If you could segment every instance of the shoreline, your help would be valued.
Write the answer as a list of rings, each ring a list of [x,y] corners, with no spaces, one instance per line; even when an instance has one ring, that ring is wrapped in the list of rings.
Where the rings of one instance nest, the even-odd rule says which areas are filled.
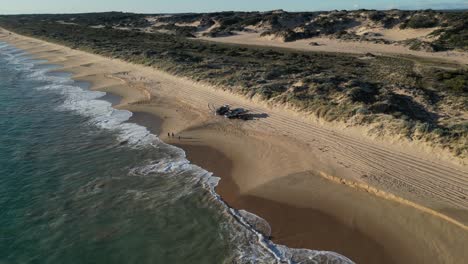
[[[233,175],[237,175],[235,184],[243,186],[242,192],[269,201],[272,195],[268,193],[274,190],[279,190],[278,186],[284,186],[285,182],[281,182],[282,178],[294,178],[289,176],[277,178],[264,178],[267,176],[259,177],[262,180],[252,185],[249,181],[248,177],[239,177],[238,175],[247,172],[252,176],[256,173],[261,172],[261,169],[266,169],[265,175],[273,170],[281,169],[284,173],[288,171],[293,172],[295,168],[306,168],[305,164],[311,160],[300,160],[299,155],[291,155],[295,158],[286,157],[290,155],[281,155],[281,151],[288,146],[292,146],[301,153],[306,153],[302,147],[298,147],[296,143],[290,143],[294,140],[287,136],[281,137],[262,134],[257,131],[250,131],[248,125],[235,122],[230,122],[224,125],[224,121],[217,120],[213,121],[204,114],[204,110],[194,108],[190,103],[185,102],[171,101],[176,99],[170,96],[162,96],[147,104],[139,104],[138,102],[147,99],[146,95],[137,89],[132,92],[125,85],[118,81],[106,79],[105,73],[101,76],[91,75],[86,76],[86,74],[77,70],[78,71],[70,71],[75,74],[76,79],[90,81],[93,85],[92,89],[96,89],[108,92],[113,92],[123,97],[122,103],[115,107],[133,111],[140,111],[150,113],[161,117],[161,131],[159,135],[163,140],[169,142],[164,134],[171,130],[186,137],[189,146],[194,145],[206,145],[213,148],[222,153],[227,151],[230,148],[235,150],[228,153],[223,153],[228,155],[232,162],[243,165],[247,165],[244,171],[240,170],[238,165],[233,170]],[[255,147],[265,150],[273,151],[274,155],[267,157],[262,161],[266,163],[270,162],[276,158],[280,161],[286,161],[294,163],[284,168],[273,167],[275,168],[256,167],[252,162],[252,157],[263,156],[258,153],[253,153],[250,156],[238,158]],[[295,199],[302,200],[302,204],[287,196],[295,193],[294,192],[286,193],[281,197],[274,197],[277,201],[270,202],[280,203],[287,200],[290,203],[296,203],[303,207],[309,206],[303,196]],[[199,151],[187,151],[187,153],[194,160],[198,155]],[[246,145],[250,143],[254,144],[250,148]],[[229,145],[225,142],[230,140],[233,140]],[[386,252],[393,251],[387,247]],[[392,245],[390,248],[398,247],[398,245]],[[248,138],[249,142],[241,142]],[[343,254],[353,259],[351,255]],[[411,257],[405,255],[406,260]],[[222,178],[220,185],[224,184]],[[206,168],[211,165],[205,164]],[[334,186],[337,183],[330,183]],[[220,136],[220,132],[225,133]],[[240,144],[236,149],[236,144]],[[348,188],[347,186],[337,186]],[[392,205],[397,207],[402,205]],[[374,209],[370,207],[370,212]],[[179,107],[188,105],[188,107]],[[286,242],[290,244],[293,242]]]
[[[179,140],[178,135],[185,135],[184,130],[173,138],[166,138],[165,142],[184,150],[187,158],[190,162],[211,172],[221,179],[215,188],[216,192],[229,207],[250,212],[266,220],[270,226],[272,231],[270,238],[275,244],[286,245],[293,248],[304,248],[316,250],[336,252],[352,259],[358,263],[395,263],[384,251],[382,246],[376,241],[357,230],[342,223],[334,217],[315,209],[301,208],[248,194],[241,194],[239,188],[232,177],[233,161],[216,148],[198,141],[190,136],[182,136]],[[153,113],[133,112],[135,118],[133,121],[140,125],[147,127],[152,133],[161,135],[161,127],[164,122],[162,118]],[[288,217],[282,220],[282,215],[286,212]],[[307,231],[300,235],[292,235],[303,231]],[[360,241],[360,243],[349,243],[349,241]],[[290,221],[294,222],[294,226],[291,226]]]
[[[231,176],[232,162],[221,153],[215,149],[205,145],[175,144],[174,145],[184,150],[191,162],[212,172],[221,179],[215,190],[231,208],[241,209],[255,214],[268,222],[272,231],[270,238],[275,244],[286,245],[292,248],[304,248],[316,250],[337,252],[359,263],[395,263],[384,251],[382,246],[376,241],[357,230],[343,224],[332,216],[314,209],[301,208],[252,195],[242,195]],[[349,243],[349,241],[359,241],[359,243]]]

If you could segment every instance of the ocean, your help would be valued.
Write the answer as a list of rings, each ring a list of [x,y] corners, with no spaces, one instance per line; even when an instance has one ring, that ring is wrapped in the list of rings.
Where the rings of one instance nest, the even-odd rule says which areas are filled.
[[[263,223],[261,219],[251,214],[229,208],[213,190],[219,179],[204,169],[191,164],[185,157],[183,150],[164,143],[142,126],[129,122],[132,112],[114,109],[105,92],[89,91],[89,84],[72,80],[69,73],[57,71],[59,66],[33,59],[24,52],[0,41],[0,263],[298,263],[352,263],[348,259],[335,253],[300,249],[290,249],[284,246],[276,245],[252,228],[253,224]]]

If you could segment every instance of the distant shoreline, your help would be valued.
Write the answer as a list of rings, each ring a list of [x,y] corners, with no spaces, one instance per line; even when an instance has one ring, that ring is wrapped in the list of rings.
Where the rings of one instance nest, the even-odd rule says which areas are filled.
[[[124,98],[116,107],[136,112],[155,113],[162,121],[159,137],[168,142],[178,144],[178,136],[184,137],[182,146],[193,160],[216,154],[206,154],[212,150],[199,151],[195,148],[208,146],[221,152],[233,163],[231,188],[238,185],[242,193],[264,199],[274,199],[278,202],[293,204],[299,208],[308,206],[332,214],[344,228],[349,227],[366,233],[368,247],[352,249],[352,245],[331,240],[350,253],[337,252],[356,260],[374,257],[378,259],[398,251],[396,262],[432,260],[436,257],[431,255],[419,256],[420,252],[428,249],[425,241],[441,238],[429,232],[441,232],[432,221],[446,228],[440,235],[442,240],[433,242],[444,249],[440,252],[433,250],[440,261],[453,262],[464,258],[463,243],[467,238],[467,231],[442,219],[410,207],[348,188],[346,181],[341,185],[326,181],[310,172],[314,170],[323,170],[332,175],[365,184],[365,178],[360,179],[351,168],[359,163],[359,156],[334,160],[332,155],[340,155],[339,148],[333,148],[333,141],[323,145],[322,138],[327,138],[326,134],[314,135],[314,139],[320,143],[317,150],[313,141],[306,143],[292,132],[269,122],[275,118],[247,122],[232,122],[211,116],[206,107],[206,100],[213,103],[225,100],[237,105],[248,104],[250,109],[260,107],[241,98],[156,71],[152,69],[108,59],[36,40],[15,35],[6,40],[38,57],[46,59],[51,63],[64,65],[62,70],[72,72],[75,79],[93,82],[93,89],[114,93]],[[305,245],[302,238],[294,240],[286,230],[280,230],[283,235],[272,239],[294,245]],[[444,205],[425,197],[419,197],[415,202],[426,201],[425,205],[436,209]],[[465,224],[466,211],[461,210],[460,215],[450,215]],[[284,219],[284,215],[279,213],[269,216],[277,220]],[[215,158],[210,158],[207,166],[217,165]],[[278,116],[280,112],[261,108],[270,111],[272,117]],[[313,195],[321,191],[327,193],[326,197]],[[175,139],[167,138],[168,131],[176,135]],[[329,132],[328,136],[339,135],[339,131]],[[395,228],[403,228],[406,232],[395,232]],[[293,226],[294,218],[284,224]],[[318,184],[323,184],[322,188],[312,191]],[[337,162],[347,162],[343,168]],[[341,151],[346,150],[346,145],[341,145]],[[355,201],[349,198],[345,194],[355,197]],[[348,239],[357,235],[351,232]],[[379,219],[389,219],[384,224]],[[401,243],[403,237],[410,240]],[[444,167],[433,168],[440,171]],[[120,78],[108,78],[115,75]],[[296,117],[290,115],[291,121]],[[364,145],[370,143],[362,141]]]

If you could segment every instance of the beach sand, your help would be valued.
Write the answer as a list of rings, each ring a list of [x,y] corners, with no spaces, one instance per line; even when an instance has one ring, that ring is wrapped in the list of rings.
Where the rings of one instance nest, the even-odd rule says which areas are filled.
[[[285,175],[258,185],[250,190],[247,177],[256,177],[263,174],[281,174],[291,170],[281,164],[275,166],[281,159],[279,153],[284,151],[288,157],[293,155],[287,151],[296,152],[296,156],[307,155],[298,148],[294,149],[271,144],[271,138],[263,148],[261,142],[251,142],[245,135],[227,132],[229,128],[224,130],[216,125],[211,124],[183,131],[167,141],[184,149],[192,162],[209,170],[222,179],[216,190],[230,206],[252,212],[267,220],[272,227],[272,240],[277,243],[299,248],[309,248],[339,252],[349,257],[358,263],[428,263],[456,262],[458,258],[467,258],[463,248],[468,238],[466,231],[448,226],[426,213],[396,202],[380,198],[366,192],[357,191],[345,185],[332,182],[321,177],[314,171],[304,171]],[[217,140],[230,142],[222,146]],[[426,252],[428,248],[432,248],[431,253]]]
[[[271,237],[274,242],[296,248],[306,248],[339,252],[359,263],[395,263],[391,256],[387,254],[382,246],[376,241],[359,230],[344,224],[338,219],[319,210],[308,208],[303,208],[249,194],[241,194],[239,188],[232,178],[231,171],[233,162],[216,149],[202,145],[176,144],[175,145],[182,148],[186,151],[188,159],[197,165],[207,169],[222,179],[215,190],[229,206],[252,212],[268,221],[272,229]],[[351,241],[360,241],[355,244]]]
[[[272,241],[290,246],[336,251],[360,263],[461,263],[468,258],[465,248],[468,241],[468,202],[463,195],[467,193],[468,177],[466,166],[454,162],[441,150],[436,157],[425,147],[402,142],[383,142],[362,137],[360,131],[316,122],[286,109],[272,108],[260,102],[253,102],[232,94],[149,68],[109,59],[32,39],[15,35],[3,35],[0,39],[27,51],[38,58],[48,59],[51,63],[63,65],[63,70],[73,73],[75,79],[92,82],[92,89],[110,92],[123,98],[116,107],[137,113],[132,120],[148,127],[168,143],[180,146],[186,150],[189,160],[213,172],[222,178],[217,190],[227,203],[237,209],[245,209],[262,217],[272,225]],[[215,104],[227,103],[252,109],[259,114],[267,113],[268,117],[246,122],[215,117],[208,110],[208,103]],[[167,133],[175,133],[175,138],[167,137]]]

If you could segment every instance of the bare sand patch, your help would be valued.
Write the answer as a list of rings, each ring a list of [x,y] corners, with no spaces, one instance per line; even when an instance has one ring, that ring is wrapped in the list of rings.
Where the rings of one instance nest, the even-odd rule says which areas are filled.
[[[254,33],[238,32],[236,35],[223,37],[200,37],[199,39],[216,42],[239,44],[278,47],[307,51],[328,52],[348,53],[361,54],[372,53],[386,55],[409,55],[423,58],[434,59],[462,64],[468,64],[468,53],[455,51],[439,52],[435,52],[415,51],[401,45],[395,45],[379,44],[362,41],[345,41],[321,37],[300,40],[292,42],[284,42],[277,38],[265,37],[261,37],[259,33]],[[384,31],[390,37],[403,39],[407,37],[396,30]],[[310,45],[311,42],[317,43],[319,45]],[[408,30],[406,34],[412,34]]]

